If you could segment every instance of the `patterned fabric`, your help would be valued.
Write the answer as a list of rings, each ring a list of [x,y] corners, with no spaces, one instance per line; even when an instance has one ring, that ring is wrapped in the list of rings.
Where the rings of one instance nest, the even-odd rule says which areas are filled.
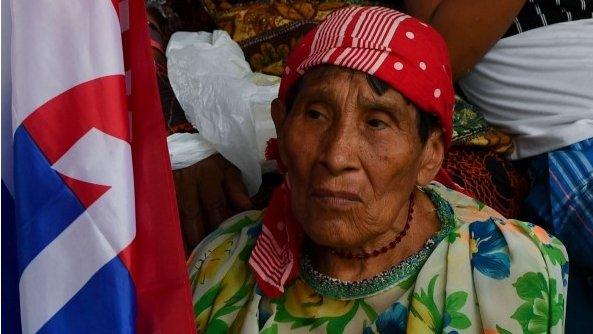
[[[392,9],[381,7],[364,7],[352,6],[333,13],[324,21],[304,36],[288,57],[279,90],[279,99],[284,101],[288,96],[290,89],[308,69],[323,64],[335,65],[360,71],[373,75],[387,83],[422,110],[437,116],[443,129],[446,145],[450,144],[452,133],[452,114],[454,106],[454,94],[447,46],[439,33],[424,23],[407,15]]]
[[[305,20],[303,21],[297,21],[268,31],[263,34],[244,40],[239,43],[253,71],[258,71],[267,74],[281,76],[284,69],[284,63],[290,51],[305,34],[316,26],[319,22],[312,20]]]
[[[454,333],[463,331],[469,333],[563,333],[568,262],[562,243],[537,226],[519,221],[505,219],[488,207],[468,197],[433,182],[425,191],[436,194],[432,199],[438,210],[451,210],[455,227],[438,243],[428,258],[418,263],[414,270],[407,272],[381,292],[344,299],[331,298],[320,294],[300,277],[291,283],[280,297],[270,299],[263,294],[247,264],[251,252],[262,229],[262,213],[255,211],[247,212],[230,219],[198,246],[189,264],[196,325],[199,333]]]
[[[260,287],[266,296],[277,297],[283,293],[287,283],[295,279],[298,275],[298,264],[300,260],[300,251],[303,235],[300,225],[296,224],[291,208],[290,187],[286,176],[283,183],[275,189],[263,220],[263,226],[255,247],[249,259],[249,264]]]
[[[323,20],[332,12],[352,4],[363,4],[369,2],[363,1],[315,1],[307,0],[303,1],[269,0],[250,1],[238,0],[217,1],[209,0],[202,0],[204,7],[219,28],[227,31],[234,41],[240,42],[266,33],[272,30],[300,21],[308,21],[319,22]]]
[[[591,138],[558,150],[541,155],[534,159],[529,170],[535,181],[531,191],[526,201],[526,205],[533,222],[543,226],[559,237],[565,244],[573,262],[593,272],[593,138]]]
[[[366,4],[381,3],[385,6],[393,8],[404,6],[392,1],[367,1],[353,0],[328,2],[324,1],[276,1],[272,0],[264,1],[251,1],[227,4],[204,0],[205,7],[221,28],[226,30],[241,47],[253,71],[273,75],[280,76],[284,68],[284,62],[290,51],[305,34],[331,13],[352,4]]]
[[[504,154],[512,152],[513,148],[513,144],[510,136],[498,131],[487,123],[483,115],[477,107],[456,96],[455,101],[455,107],[453,117],[453,132],[452,145],[463,147],[478,147],[491,150],[500,154]]]

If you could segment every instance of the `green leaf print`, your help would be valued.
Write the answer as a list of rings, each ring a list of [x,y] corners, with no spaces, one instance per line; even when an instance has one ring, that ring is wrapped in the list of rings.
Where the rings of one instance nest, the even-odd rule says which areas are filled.
[[[276,324],[274,324],[270,327],[265,329],[260,333],[263,334],[278,334],[278,325]]]
[[[252,290],[253,288],[251,276],[251,271],[247,271],[245,279],[242,284],[242,285],[236,293],[225,302],[225,306],[233,305],[239,301],[245,299],[249,294]]]
[[[496,328],[499,334],[511,334],[513,333],[509,331],[498,325],[496,325]]]
[[[323,323],[322,319],[308,318],[301,318],[291,317],[289,321],[284,321],[287,322],[292,322],[291,329],[296,329],[302,327],[311,326],[311,329],[315,328],[319,326]],[[276,320],[280,321],[277,316],[275,319]]]
[[[457,291],[446,297],[446,310],[449,311],[457,311],[462,308],[466,301],[468,296],[467,292],[461,291]]]
[[[414,303],[412,303],[410,310],[415,317],[421,320],[427,324],[433,323],[433,325],[428,327],[432,330],[439,333],[442,329],[442,317],[438,309],[434,300],[434,289],[438,275],[435,275],[429,283],[427,292],[424,291],[424,289],[420,289],[420,294],[416,293],[413,294],[413,298],[426,307],[429,312],[431,318],[430,321],[427,319],[423,319],[420,313],[414,306]]]
[[[215,319],[211,321],[210,321],[206,330],[205,334],[219,334],[228,333],[228,328],[227,324],[223,321],[219,319]]]
[[[356,314],[359,309],[360,301],[354,302],[348,311],[344,314],[337,316],[315,317],[305,318],[292,315],[287,309],[285,304],[287,299],[283,296],[273,301],[277,306],[274,321],[288,323],[291,325],[291,329],[295,329],[305,327],[310,331],[327,323],[327,334],[338,333],[342,333],[347,325]],[[310,305],[314,307],[318,305]]]
[[[550,279],[549,284],[542,273],[537,273],[531,272],[525,274],[517,279],[516,283],[512,285],[516,288],[518,296],[525,301],[514,313],[511,317],[519,322],[524,333],[543,333],[548,332],[548,327],[556,325],[562,318],[564,313],[564,298],[562,294],[557,294],[556,284],[556,280]]]
[[[545,256],[549,258],[551,263],[555,265],[563,265],[568,262],[564,254],[560,248],[554,247],[554,244],[559,243],[559,241],[555,240],[550,244],[548,245],[542,245],[542,249]]]
[[[454,231],[448,234],[450,235],[447,236],[447,240],[450,244],[454,243],[457,238],[460,238],[460,234],[458,232]]]
[[[194,308],[194,313],[196,316],[200,314],[209,307],[211,307],[214,303],[214,301],[216,297],[219,293],[221,288],[221,285],[222,284],[218,283],[207,291],[198,301],[195,305]]]
[[[328,322],[327,327],[327,334],[343,334],[344,330],[347,325],[353,318],[357,312],[359,308],[359,303],[357,302],[351,309],[348,313],[341,317],[334,318]]]
[[[241,306],[227,305],[218,310],[215,314],[213,318],[219,318],[227,314],[229,314],[238,310],[241,309]]]
[[[245,246],[241,251],[238,256],[239,259],[244,262],[247,262],[251,255],[253,248],[254,248],[256,239],[254,237],[253,239],[249,239]]]
[[[397,284],[398,287],[404,290],[408,290],[409,288],[413,286],[416,281],[417,275],[418,273],[416,272],[415,274],[411,275],[398,283]]]
[[[457,291],[446,297],[445,313],[449,315],[450,319],[450,324],[444,324],[457,329],[465,329],[471,326],[471,322],[467,316],[459,311],[465,304],[468,296],[467,292],[461,291]]]
[[[452,315],[451,322],[449,325],[450,327],[458,329],[465,329],[470,327],[471,326],[471,322],[467,316],[461,313],[457,313],[456,315]]]
[[[378,315],[376,311],[369,305],[363,300],[361,300],[360,303],[361,308],[364,310],[371,323],[375,321],[377,319]]]
[[[521,326],[525,332],[529,322],[534,316],[532,305],[528,303],[524,303],[517,309],[511,317],[512,318],[518,321]]]
[[[548,318],[544,316],[535,316],[528,324],[527,329],[528,333],[547,333],[548,323]]]
[[[478,210],[479,211],[484,210],[482,209],[486,206],[485,203],[482,202],[475,199],[474,200],[474,201]]]
[[[562,294],[559,294],[557,300],[552,300],[551,307],[551,323],[553,327],[555,325],[563,318],[564,314],[564,298]]]
[[[547,283],[545,278],[542,273],[529,272],[525,274],[517,280],[517,282],[513,284],[520,298],[524,300],[531,300],[535,298],[541,298],[543,294],[547,289]]]

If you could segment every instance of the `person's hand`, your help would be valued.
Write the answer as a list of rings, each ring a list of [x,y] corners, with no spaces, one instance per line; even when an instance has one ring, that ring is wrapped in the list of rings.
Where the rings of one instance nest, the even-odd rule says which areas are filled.
[[[214,229],[226,219],[236,213],[250,209],[252,205],[242,180],[240,170],[219,154],[215,154],[189,167],[173,171],[182,230],[187,250],[191,251],[207,233]]]

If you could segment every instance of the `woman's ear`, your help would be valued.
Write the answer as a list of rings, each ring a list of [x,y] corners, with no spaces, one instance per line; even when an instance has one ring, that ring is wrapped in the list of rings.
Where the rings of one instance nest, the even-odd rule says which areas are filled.
[[[271,112],[273,121],[275,125],[276,130],[277,142],[277,159],[279,170],[282,172],[286,172],[286,167],[283,162],[286,161],[286,157],[284,153],[285,152],[283,147],[284,145],[283,141],[284,135],[283,131],[287,115],[287,111],[284,103],[277,98],[272,101],[271,106]]]
[[[417,184],[421,186],[425,186],[432,181],[440,169],[444,158],[445,150],[443,138],[443,133],[441,129],[433,129],[431,132],[423,150],[420,167],[418,173],[417,180]]]
[[[286,108],[283,102],[277,98],[272,101],[271,106],[271,113],[273,121],[275,125],[277,136],[280,137],[282,132],[282,130],[286,117],[287,113]]]

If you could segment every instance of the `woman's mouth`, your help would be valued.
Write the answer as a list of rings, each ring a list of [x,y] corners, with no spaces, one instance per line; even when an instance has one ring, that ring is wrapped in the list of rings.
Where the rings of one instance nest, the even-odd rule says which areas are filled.
[[[315,188],[311,193],[311,197],[317,202],[325,206],[337,209],[344,209],[361,203],[362,200],[358,194],[353,192],[348,191],[334,190],[323,188]]]

